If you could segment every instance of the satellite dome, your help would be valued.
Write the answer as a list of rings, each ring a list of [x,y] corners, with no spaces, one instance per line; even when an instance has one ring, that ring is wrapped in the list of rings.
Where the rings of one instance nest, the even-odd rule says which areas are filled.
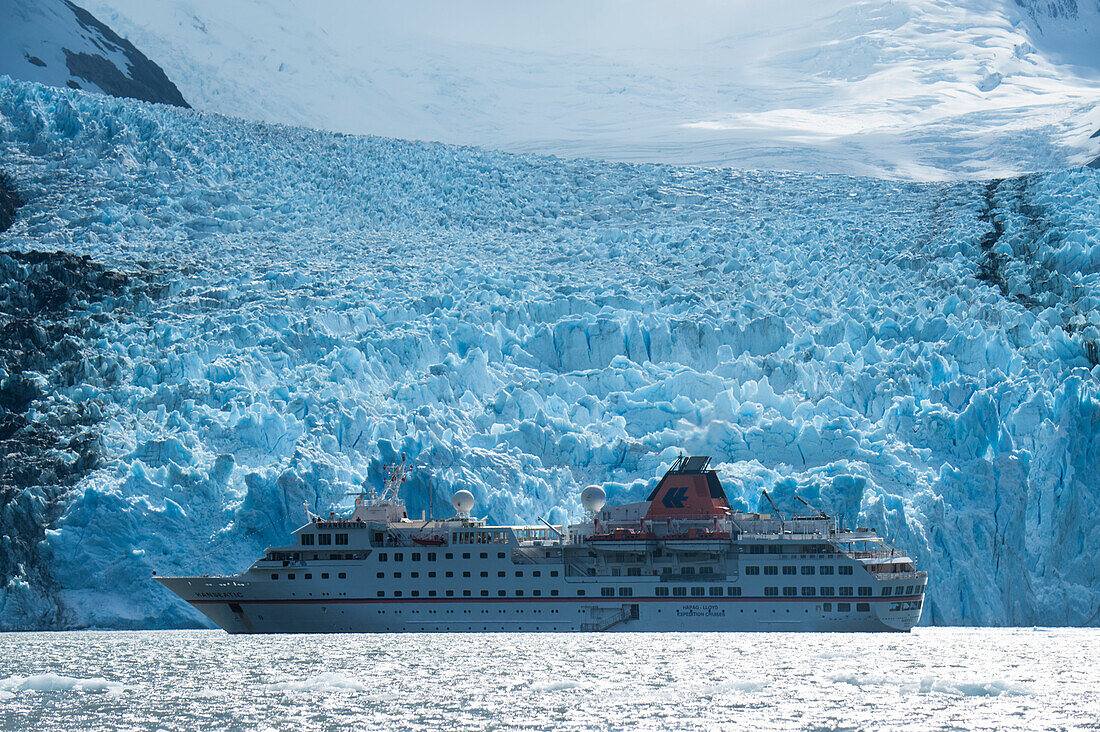
[[[466,490],[459,490],[453,495],[452,504],[456,512],[460,514],[468,514],[475,504],[475,499],[472,493]]]
[[[594,514],[600,511],[604,506],[606,502],[606,495],[604,490],[600,486],[592,485],[584,489],[581,494],[580,499],[583,506],[587,511]]]

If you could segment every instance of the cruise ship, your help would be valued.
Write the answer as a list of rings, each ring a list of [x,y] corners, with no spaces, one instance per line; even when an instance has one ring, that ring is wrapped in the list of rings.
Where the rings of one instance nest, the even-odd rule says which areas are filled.
[[[873,528],[842,529],[837,520],[806,505],[811,515],[782,517],[772,504],[773,513],[734,512],[708,456],[684,456],[676,460],[645,501],[609,506],[600,487],[589,486],[580,495],[588,520],[569,526],[497,526],[471,516],[475,498],[466,490],[454,494],[454,517],[410,519],[398,493],[409,469],[404,461],[389,471],[382,492],[357,494],[351,516],[310,517],[286,546],[272,547],[243,574],[156,579],[229,633],[412,632],[908,631],[919,622],[927,578],[904,551],[893,548]]]

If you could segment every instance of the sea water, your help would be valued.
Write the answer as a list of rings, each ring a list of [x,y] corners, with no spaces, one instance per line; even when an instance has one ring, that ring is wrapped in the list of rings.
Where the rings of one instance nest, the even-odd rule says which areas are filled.
[[[7,729],[119,728],[124,729],[269,729],[350,727],[368,729],[1007,729],[1100,729],[1100,633],[1091,629],[920,629],[908,634],[426,634],[231,636],[218,631],[6,633],[0,652],[0,723]]]

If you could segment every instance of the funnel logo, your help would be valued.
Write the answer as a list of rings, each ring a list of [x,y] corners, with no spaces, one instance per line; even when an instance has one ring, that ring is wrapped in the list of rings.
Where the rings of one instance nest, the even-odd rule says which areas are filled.
[[[678,486],[670,489],[662,499],[662,504],[667,508],[683,508],[687,495],[687,486]]]

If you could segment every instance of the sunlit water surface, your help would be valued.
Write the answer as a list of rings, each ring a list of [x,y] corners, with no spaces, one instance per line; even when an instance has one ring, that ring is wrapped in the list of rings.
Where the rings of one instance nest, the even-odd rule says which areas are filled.
[[[1100,729],[1100,632],[1085,630],[920,629],[907,635],[801,634],[575,634],[230,636],[218,631],[5,633],[0,651],[0,722],[8,729],[122,728],[127,729],[359,728],[538,729],[743,729]]]

